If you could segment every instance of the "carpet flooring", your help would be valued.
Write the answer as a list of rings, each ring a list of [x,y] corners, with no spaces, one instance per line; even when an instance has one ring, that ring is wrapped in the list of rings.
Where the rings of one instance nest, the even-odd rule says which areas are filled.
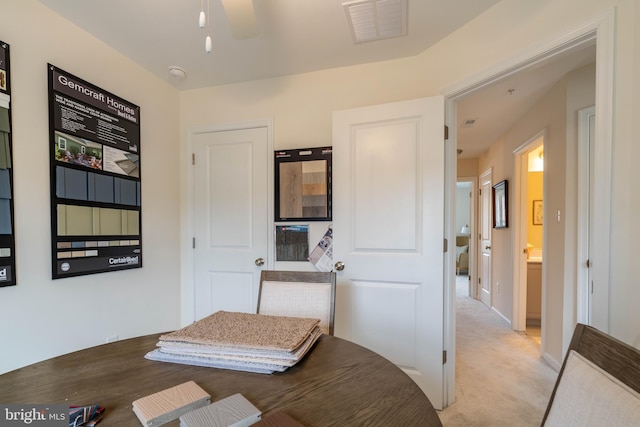
[[[456,336],[457,351],[456,360],[456,399],[453,404],[438,413],[444,427],[463,426],[467,427],[502,426],[514,427],[539,426],[543,416],[557,376],[556,372],[541,358],[539,344],[530,337],[513,331],[499,316],[488,309],[484,304],[465,295],[467,286],[466,276],[460,276],[457,285]]]

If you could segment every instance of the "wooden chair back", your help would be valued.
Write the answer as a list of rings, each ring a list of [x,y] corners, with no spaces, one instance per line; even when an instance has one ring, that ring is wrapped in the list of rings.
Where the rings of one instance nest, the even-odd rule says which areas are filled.
[[[572,350],[592,364],[598,369],[605,372],[616,380],[637,393],[640,393],[640,350],[633,347],[615,338],[592,327],[582,324],[577,324],[574,333],[544,416],[542,426],[546,425],[560,385]],[[602,389],[598,387],[587,390],[597,404],[605,400],[606,396],[598,396]],[[590,406],[589,410],[598,411],[594,406],[585,402],[576,409],[583,412],[587,410],[583,405]],[[640,407],[640,399],[635,405],[636,409]]]
[[[282,271],[270,270],[262,270],[261,275],[257,310],[257,314],[278,315],[296,317],[316,318],[320,320],[320,326],[326,334],[333,335],[335,310],[336,276],[335,272]]]

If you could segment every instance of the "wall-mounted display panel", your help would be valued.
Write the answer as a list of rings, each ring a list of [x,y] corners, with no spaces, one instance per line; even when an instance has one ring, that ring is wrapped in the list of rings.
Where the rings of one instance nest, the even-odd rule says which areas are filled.
[[[140,108],[133,104],[50,64],[48,68],[49,85],[51,185],[52,261],[52,278],[60,278],[142,267],[140,152]]]
[[[8,44],[0,41],[0,287],[16,285],[15,237],[14,216],[14,207],[12,153],[11,108],[10,48]]]
[[[275,151],[275,221],[330,221],[332,217],[331,190],[332,147],[279,151]]]

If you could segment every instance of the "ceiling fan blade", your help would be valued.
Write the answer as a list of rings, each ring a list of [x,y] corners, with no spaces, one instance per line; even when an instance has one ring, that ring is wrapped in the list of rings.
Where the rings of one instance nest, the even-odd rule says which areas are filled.
[[[253,0],[221,0],[230,25],[233,37],[236,39],[246,39],[255,37],[259,35],[259,30],[254,8],[253,4]]]

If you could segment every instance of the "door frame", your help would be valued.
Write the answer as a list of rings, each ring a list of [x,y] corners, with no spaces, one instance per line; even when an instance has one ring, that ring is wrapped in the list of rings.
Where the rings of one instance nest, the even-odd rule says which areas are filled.
[[[546,129],[537,133],[514,151],[514,216],[513,257],[514,261],[513,278],[514,287],[513,292],[513,312],[512,329],[518,331],[526,331],[527,273],[527,262],[522,256],[523,249],[527,244],[527,213],[529,208],[527,199],[528,171],[524,166],[528,159],[528,154],[540,145],[532,146],[538,139],[542,139],[544,144],[547,139],[547,133]],[[542,282],[541,332],[545,326],[544,318],[545,308],[545,277],[543,273]],[[542,265],[544,270],[546,253],[546,242],[545,227],[543,223],[543,260]],[[547,198],[546,169],[543,173],[543,200]],[[542,351],[544,354],[544,340],[542,340]]]
[[[441,92],[445,97],[445,125],[449,127],[450,141],[445,152],[446,162],[446,190],[450,192],[456,177],[455,157],[457,148],[456,129],[457,124],[456,113],[457,102],[464,97],[515,73],[557,57],[595,40],[597,52],[596,65],[596,161],[595,168],[600,178],[594,190],[594,196],[599,206],[611,206],[612,162],[614,76],[615,54],[615,7],[611,7],[580,25],[510,57],[500,63],[445,89]],[[611,217],[610,208],[597,211],[600,232],[593,237],[598,249],[599,267],[596,279],[601,283],[609,284],[611,280],[610,262],[611,252],[610,231]],[[445,341],[453,351],[448,360],[455,361],[455,298],[451,298],[451,287],[455,292],[455,284],[450,275],[445,275],[449,291],[444,294],[450,298],[445,298]],[[455,401],[455,363],[446,363],[445,368],[446,387],[445,406]],[[608,317],[610,297],[607,291],[601,306],[601,310],[595,323],[598,328],[608,333],[609,327]],[[566,331],[573,330],[573,319],[566,319],[563,328],[563,348],[567,349],[572,335]],[[449,200],[445,207],[450,215],[455,205]],[[446,234],[450,240],[454,232],[453,226],[449,224]],[[584,297],[578,294],[578,299]]]
[[[195,200],[194,196],[195,186],[193,159],[195,135],[199,134],[216,132],[240,130],[262,127],[267,128],[267,153],[274,153],[273,124],[273,119],[261,119],[259,120],[236,123],[218,124],[211,124],[199,126],[192,126],[187,129],[187,143],[184,151],[182,164],[184,171],[182,175],[187,191],[182,194],[181,229],[185,231],[181,237],[181,262],[183,267],[181,271],[181,326],[185,326],[195,321],[195,286],[193,241],[194,237],[194,230]],[[273,185],[268,185],[268,216],[267,221],[269,228],[274,225],[274,192]],[[268,232],[267,242],[268,246],[268,255],[274,253],[274,233]],[[274,182],[274,162],[269,158],[267,172],[269,182]],[[273,257],[269,256],[265,268],[273,268]]]
[[[478,299],[477,284],[477,264],[476,253],[478,244],[477,241],[477,207],[478,177],[461,177],[463,176],[457,178],[457,183],[461,182],[470,183],[470,212],[469,225],[470,229],[469,236],[469,262],[468,273],[469,279],[468,290],[470,298]],[[460,231],[456,230],[456,234]]]
[[[577,193],[578,209],[577,227],[578,227],[576,276],[578,285],[576,315],[578,323],[591,324],[591,294],[589,290],[589,267],[588,262],[592,248],[590,242],[592,207],[589,202],[592,190],[591,163],[591,149],[590,138],[592,131],[590,118],[596,114],[595,105],[578,110],[578,189]]]

